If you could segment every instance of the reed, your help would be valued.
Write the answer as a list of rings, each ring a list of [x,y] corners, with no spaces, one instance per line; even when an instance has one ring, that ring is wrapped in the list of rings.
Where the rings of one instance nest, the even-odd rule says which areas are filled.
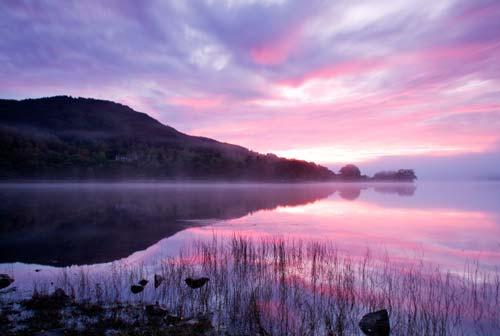
[[[229,239],[214,238],[209,241],[197,241],[181,250],[178,256],[164,259],[151,266],[114,263],[105,271],[91,272],[85,266],[70,274],[71,270],[63,270],[55,285],[61,287],[73,296],[75,301],[103,304],[142,304],[159,302],[172,313],[184,316],[209,315],[216,332],[245,335],[359,335],[358,320],[367,312],[384,308],[388,310],[394,335],[496,335],[500,329],[500,273],[496,270],[483,270],[478,263],[467,263],[460,274],[450,272],[417,260],[396,263],[389,257],[377,258],[368,252],[362,257],[355,257],[341,252],[332,244],[275,237],[254,239],[241,236],[235,236]],[[198,290],[189,289],[182,280],[194,276],[206,276],[210,278],[208,285]],[[136,295],[130,293],[129,286],[143,278],[150,280],[144,291]],[[154,289],[151,279],[155,273],[165,278],[159,289]],[[46,290],[42,284],[36,284],[35,291]]]

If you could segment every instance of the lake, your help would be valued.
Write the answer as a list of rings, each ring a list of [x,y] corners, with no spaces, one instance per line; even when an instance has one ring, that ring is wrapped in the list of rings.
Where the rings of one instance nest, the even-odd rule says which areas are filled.
[[[101,282],[118,267],[129,270],[136,268],[141,271],[131,271],[124,278],[138,278],[155,273],[164,260],[189,254],[190,247],[201,242],[232,240],[238,238],[256,242],[275,239],[281,239],[291,244],[305,244],[307,252],[315,241],[335,249],[335,255],[348,256],[348,264],[357,265],[369,256],[384,265],[404,274],[414,271],[414,264],[425,264],[427,269],[437,269],[460,278],[470,273],[469,268],[496,276],[497,285],[500,260],[500,183],[496,182],[420,182],[415,184],[401,183],[244,184],[122,183],[71,183],[1,184],[0,189],[0,273],[10,273],[16,280],[17,296],[29,296],[35,286],[50,286],[71,274],[77,277],[84,274]],[[496,325],[498,314],[481,323],[482,327]],[[482,305],[494,305],[497,298],[489,297]],[[121,288],[130,287],[130,281],[120,280]],[[195,272],[208,272],[204,265]],[[150,299],[156,299],[152,291]]]
[[[55,184],[4,184],[0,186],[0,261],[2,267],[15,262],[44,265],[63,266],[103,263],[130,257],[144,262],[169,254],[175,254],[181,245],[193,239],[206,239],[214,235],[230,236],[236,233],[251,237],[273,235],[304,239],[326,240],[351,253],[365,253],[368,248],[375,253],[386,253],[398,258],[423,258],[449,268],[462,267],[465,260],[480,260],[483,267],[494,267],[500,265],[500,183],[429,183],[412,184],[382,183],[362,184],[190,184],[116,183],[105,184],[77,183]]]

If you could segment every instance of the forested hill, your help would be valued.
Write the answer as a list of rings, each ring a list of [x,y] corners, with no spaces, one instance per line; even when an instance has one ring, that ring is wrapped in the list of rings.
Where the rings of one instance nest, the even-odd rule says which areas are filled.
[[[263,155],[239,146],[216,141],[208,138],[189,136],[161,123],[145,114],[137,112],[126,106],[109,101],[63,96],[46,98],[18,100],[0,100],[0,179],[65,179],[70,178],[89,179],[200,179],[269,181],[312,180],[325,180],[333,178],[335,174],[326,168],[309,162],[284,159],[271,154]]]

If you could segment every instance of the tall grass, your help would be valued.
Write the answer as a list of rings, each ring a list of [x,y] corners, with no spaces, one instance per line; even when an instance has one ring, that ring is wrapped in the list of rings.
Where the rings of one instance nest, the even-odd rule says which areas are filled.
[[[111,304],[120,302],[149,303],[159,302],[173,313],[183,316],[209,314],[217,332],[227,331],[232,334],[289,335],[359,335],[358,320],[367,312],[384,308],[389,311],[393,335],[494,335],[500,333],[500,275],[498,271],[482,270],[477,263],[468,263],[461,274],[452,273],[418,261],[394,263],[390,258],[375,258],[369,253],[359,259],[344,253],[327,243],[273,238],[252,239],[235,235],[232,239],[219,239],[215,237],[210,241],[199,241],[181,251],[177,257],[164,259],[153,267],[115,263],[105,272],[92,273],[83,266],[75,273],[73,269],[63,271],[55,285],[63,288],[78,301]],[[132,295],[129,290],[131,284],[145,278],[151,281],[155,273],[163,276],[165,280],[157,290],[150,282],[142,294]],[[185,285],[184,279],[190,276],[207,276],[211,279],[208,285],[198,290],[192,290]]]

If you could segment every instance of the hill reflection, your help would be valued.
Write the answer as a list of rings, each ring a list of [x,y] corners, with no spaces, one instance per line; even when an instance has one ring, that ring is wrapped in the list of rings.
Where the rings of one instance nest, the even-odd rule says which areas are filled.
[[[34,184],[30,185],[4,185],[0,187],[0,263],[17,262],[58,265],[91,264],[113,261],[127,256],[136,251],[144,249],[163,239],[189,227],[203,225],[199,222],[190,220],[217,219],[232,219],[242,217],[259,210],[271,210],[281,206],[297,206],[315,202],[338,191],[342,198],[353,200],[357,198],[363,189],[370,188],[365,185],[307,184],[154,184]],[[394,185],[373,190],[405,195],[409,193],[408,186]]]

